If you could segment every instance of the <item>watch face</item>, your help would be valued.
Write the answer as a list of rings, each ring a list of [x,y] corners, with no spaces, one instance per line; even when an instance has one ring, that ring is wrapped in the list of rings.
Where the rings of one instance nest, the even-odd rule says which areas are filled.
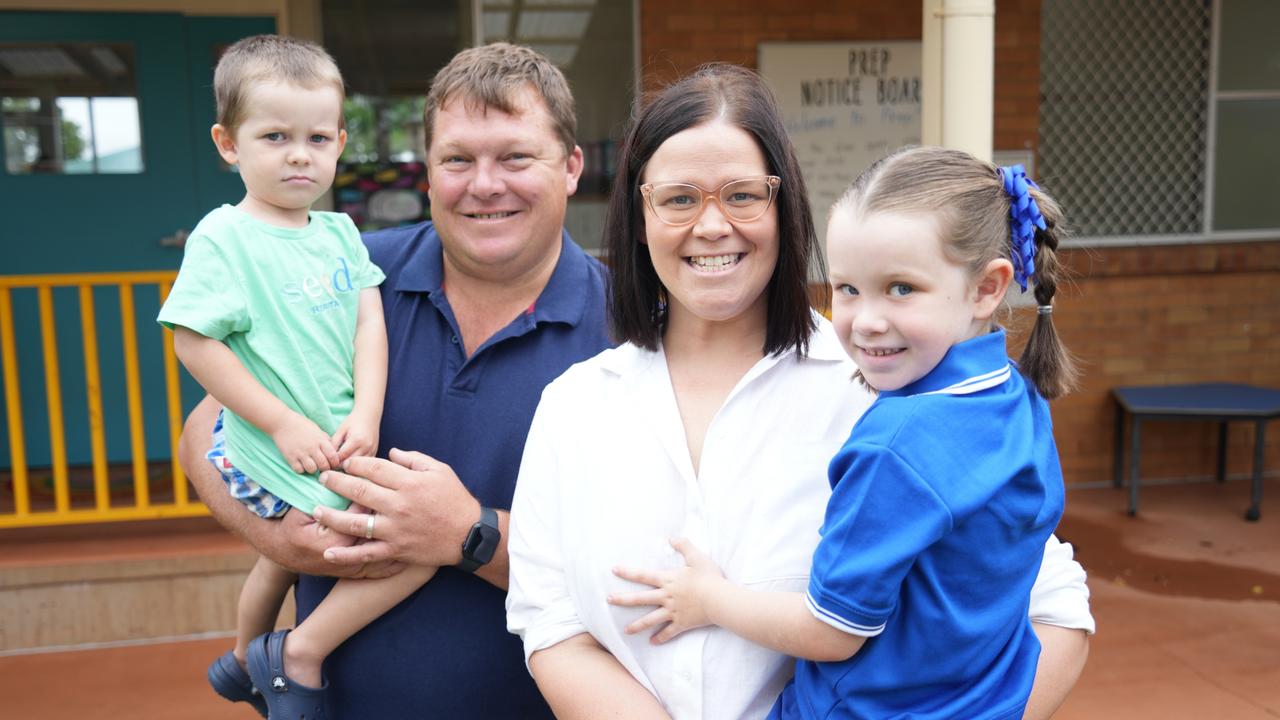
[[[483,542],[483,526],[476,524],[468,535],[464,544],[463,553],[469,557],[474,557],[476,552],[481,546]]]
[[[496,513],[489,517],[490,510],[482,516],[482,520],[474,525],[463,544],[462,552],[465,558],[472,561],[478,565],[482,565],[491,561],[499,543],[501,534],[496,524]]]

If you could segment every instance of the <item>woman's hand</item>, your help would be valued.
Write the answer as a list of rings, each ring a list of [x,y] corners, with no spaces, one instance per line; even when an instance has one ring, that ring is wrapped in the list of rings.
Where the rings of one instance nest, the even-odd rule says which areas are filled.
[[[712,624],[707,615],[706,606],[709,597],[725,579],[722,572],[712,559],[685,538],[671,540],[672,545],[685,558],[686,566],[677,570],[647,571],[619,567],[614,569],[614,574],[623,579],[650,586],[655,589],[628,593],[609,595],[608,603],[619,606],[657,606],[654,610],[627,626],[625,632],[632,635],[654,627],[661,627],[650,639],[653,644],[661,644],[688,630]]]

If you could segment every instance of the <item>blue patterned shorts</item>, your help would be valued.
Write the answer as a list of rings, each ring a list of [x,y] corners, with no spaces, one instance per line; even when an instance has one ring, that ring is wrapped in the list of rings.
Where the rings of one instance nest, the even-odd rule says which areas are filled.
[[[223,413],[220,411],[212,432],[213,445],[205,457],[211,462],[221,475],[228,487],[229,493],[257,515],[266,519],[278,518],[286,514],[291,507],[288,503],[272,494],[232,465],[226,456],[225,435],[223,424]]]

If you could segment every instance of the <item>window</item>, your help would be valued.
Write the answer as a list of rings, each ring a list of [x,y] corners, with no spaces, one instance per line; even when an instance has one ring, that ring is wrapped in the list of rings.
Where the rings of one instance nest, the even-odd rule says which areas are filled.
[[[1280,25],[1280,5],[1271,0],[1225,0],[1221,3],[1217,25],[1217,79],[1214,97],[1214,135],[1212,228],[1225,231],[1280,228],[1280,203],[1276,202],[1275,170],[1280,164],[1280,45],[1274,30]]]
[[[1203,0],[1173,0],[1163,3],[1115,3],[1108,0],[1044,0],[1041,21],[1041,94],[1039,130],[1040,178],[1063,204],[1078,235],[1087,238],[1185,235],[1203,232],[1210,12]]]
[[[126,45],[65,44],[29,45],[0,45],[0,123],[3,127],[4,171],[11,175],[140,173],[144,170],[138,105],[134,87],[133,49]]]
[[[1271,0],[1176,0],[1114,3],[1107,0],[1043,0],[1041,22],[1040,177],[1066,207],[1081,244],[1127,244],[1244,239],[1274,237],[1280,229],[1280,204],[1275,203],[1274,169],[1280,162],[1280,48],[1273,29],[1280,25],[1280,5]]]

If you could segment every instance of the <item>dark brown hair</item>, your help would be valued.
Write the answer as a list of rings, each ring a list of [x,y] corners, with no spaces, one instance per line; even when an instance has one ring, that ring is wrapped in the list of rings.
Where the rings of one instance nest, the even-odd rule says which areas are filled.
[[[337,89],[341,98],[345,98],[345,87],[340,71],[331,56],[317,44],[296,38],[276,35],[257,35],[241,39],[227,48],[219,60],[214,73],[214,89],[217,108],[216,121],[232,135],[245,117],[248,92],[254,83],[274,81],[285,82],[310,89],[328,84]],[[340,113],[339,126],[345,127]]]
[[[619,164],[605,223],[605,246],[612,275],[609,308],[611,330],[617,340],[656,351],[665,326],[664,291],[642,240],[645,236],[645,219],[639,185],[646,163],[668,138],[692,127],[718,119],[742,129],[754,137],[765,157],[767,172],[782,179],[777,198],[779,247],[777,263],[765,291],[767,303],[765,354],[777,354],[795,347],[802,355],[816,326],[807,293],[809,271],[823,268],[807,194],[798,163],[773,96],[761,77],[751,70],[728,64],[709,64],[664,89],[634,115],[619,152]]]
[[[460,98],[473,109],[492,108],[513,115],[519,110],[516,103],[522,90],[532,89],[541,97],[551,117],[554,130],[569,155],[575,147],[577,122],[572,95],[565,77],[549,59],[527,47],[499,42],[461,51],[433,77],[424,108],[424,125],[425,147],[430,148],[433,135],[435,114],[451,99]]]
[[[964,152],[936,147],[907,147],[882,158],[861,174],[833,206],[830,213],[849,212],[858,218],[880,212],[936,217],[945,252],[976,275],[993,259],[1011,259],[1010,201],[997,167]],[[1076,388],[1076,365],[1055,331],[1051,313],[1038,313],[1029,339],[1019,362],[1019,369],[1047,399],[1058,398]],[[1035,233],[1034,296],[1038,305],[1051,307],[1059,283],[1066,273],[1056,251],[1066,233],[1061,207],[1043,189],[1029,189],[1048,227]]]

